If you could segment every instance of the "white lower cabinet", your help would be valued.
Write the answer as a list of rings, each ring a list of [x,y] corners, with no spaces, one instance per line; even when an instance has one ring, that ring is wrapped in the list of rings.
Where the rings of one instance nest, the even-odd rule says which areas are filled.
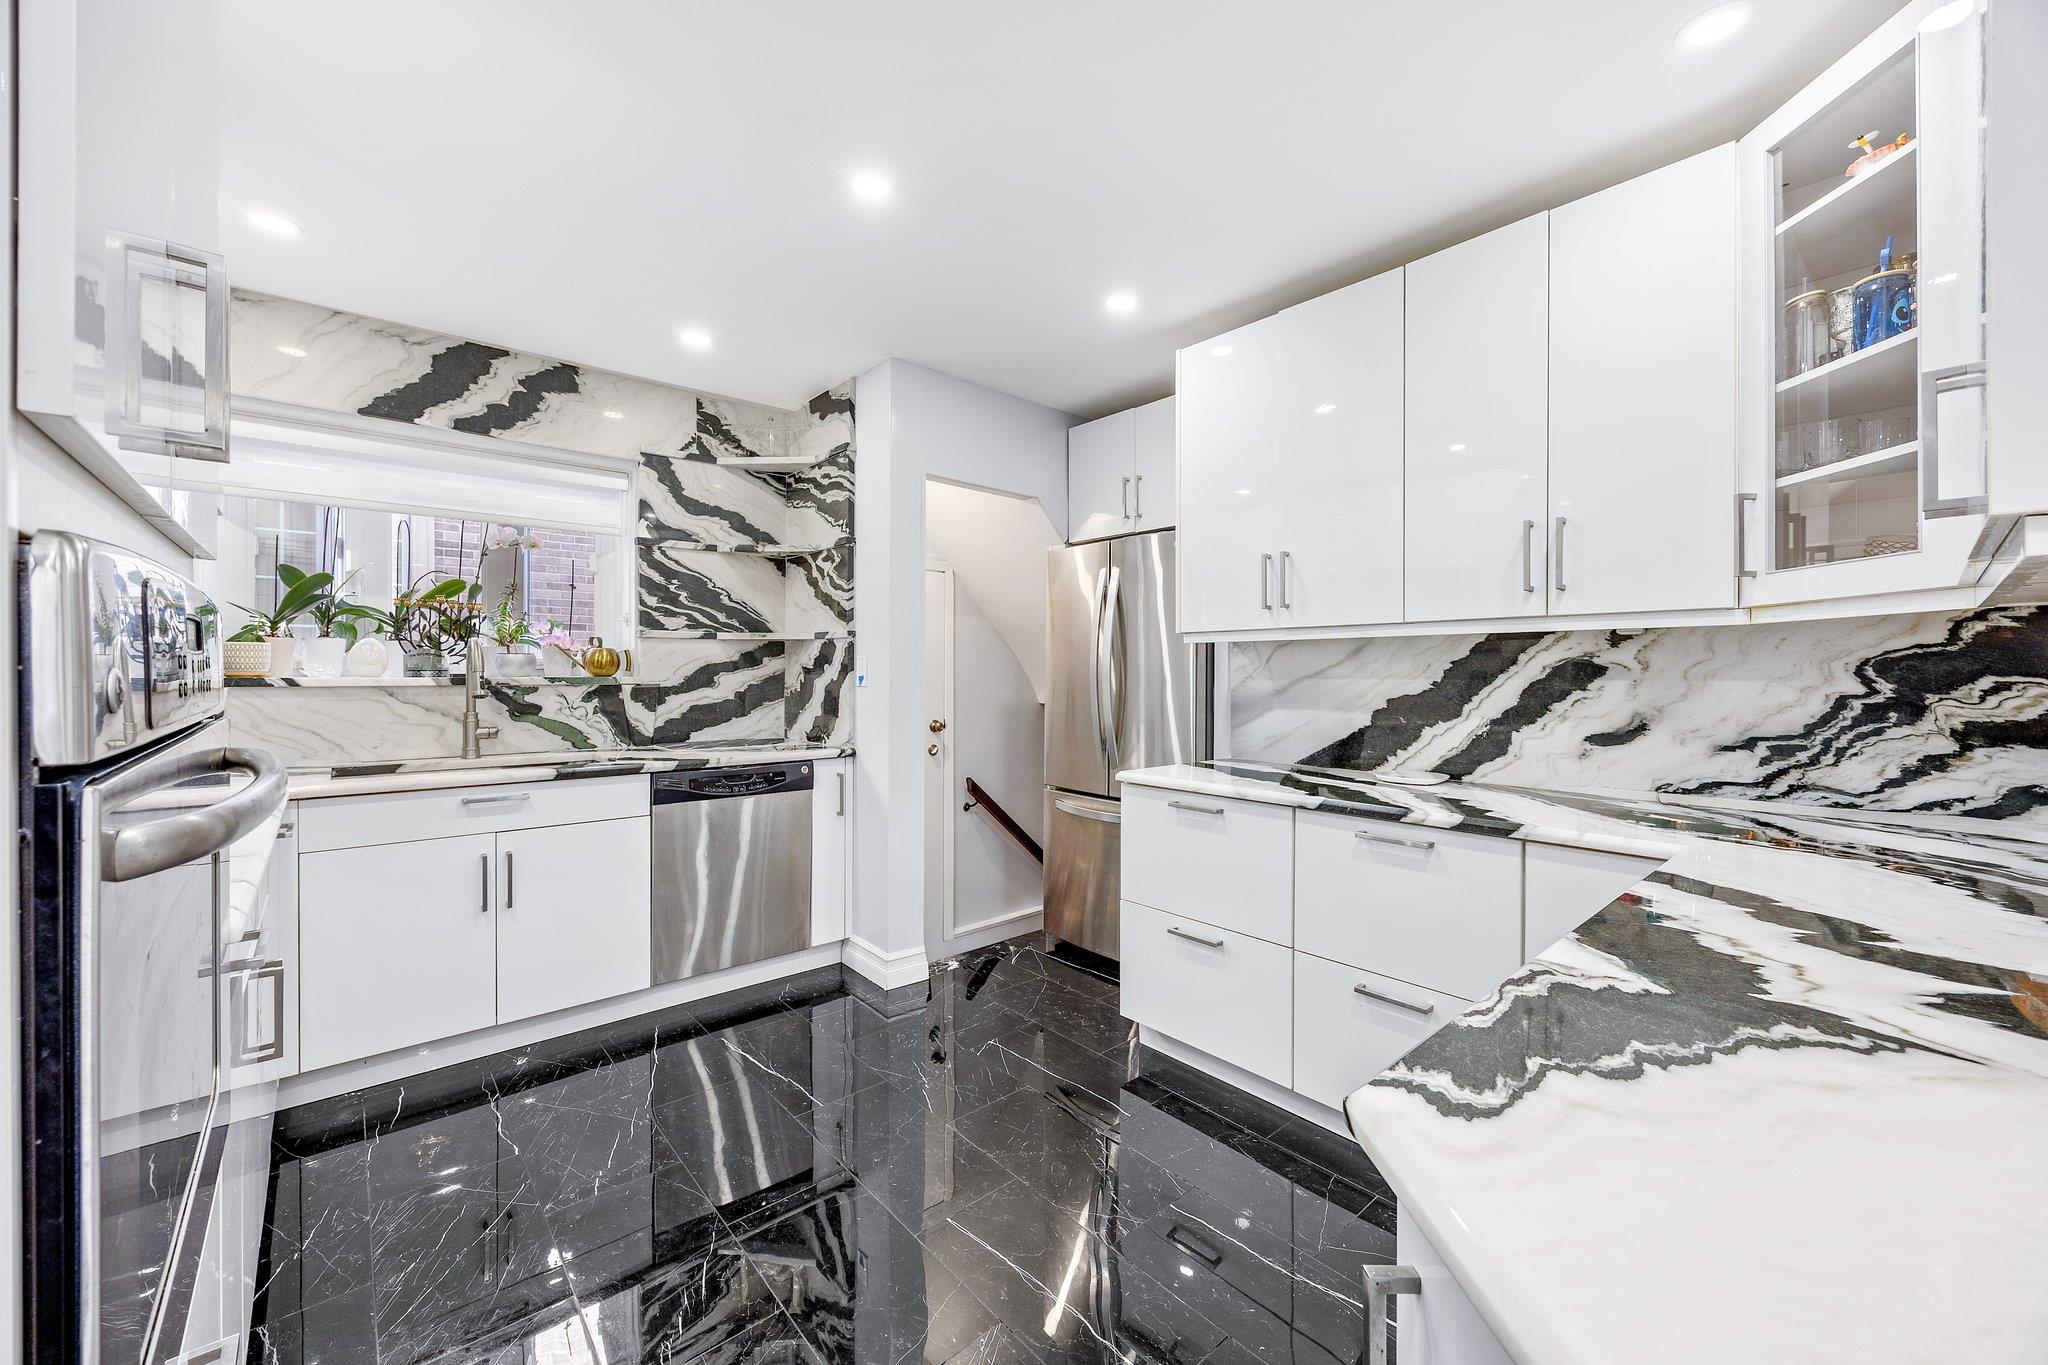
[[[1288,947],[1125,900],[1121,909],[1121,1008],[1127,1017],[1260,1077],[1288,1087],[1292,1077],[1292,1017],[1285,1004],[1291,993],[1294,955]]]
[[[1516,841],[1305,811],[1297,814],[1296,946],[1301,950],[1469,1000],[1482,998],[1521,964],[1521,845]]]
[[[1299,952],[1294,959],[1294,1031],[1296,1043],[1292,1089],[1321,1104],[1340,1110],[1345,1098],[1469,1006],[1467,1000]]]
[[[1526,846],[1524,870],[1524,960],[1534,957],[1573,931],[1655,870],[1661,860],[1585,849],[1532,843]]]
[[[1513,1360],[1427,1237],[1404,1208],[1397,1211],[1397,1255],[1399,1263],[1415,1270],[1422,1286],[1417,1294],[1400,1298],[1398,1309],[1398,1356],[1403,1365],[1513,1365]]]
[[[496,935],[497,1023],[506,1023],[648,988],[651,983],[650,889],[650,820],[639,817],[507,832],[495,836],[499,883]]]
[[[1127,899],[1284,945],[1292,943],[1291,889],[1293,874],[1294,812],[1288,808],[1261,803],[1126,786],[1122,798],[1122,895]]]
[[[493,915],[495,835],[477,835],[305,854],[300,861],[300,992],[302,1069],[310,1070],[491,1026],[497,1019],[496,923]]]
[[[811,946],[837,942],[847,937],[850,833],[853,777],[851,757],[817,761],[814,765],[813,819],[812,823]]]

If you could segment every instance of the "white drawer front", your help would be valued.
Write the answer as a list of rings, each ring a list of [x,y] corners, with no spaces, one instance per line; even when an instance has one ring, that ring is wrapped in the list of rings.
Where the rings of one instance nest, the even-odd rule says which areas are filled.
[[[1125,899],[1285,945],[1293,939],[1293,808],[1128,786],[1123,788],[1122,895]]]
[[[1296,945],[1302,950],[1473,1001],[1484,996],[1521,966],[1521,846],[1519,841],[1304,811],[1297,821]]]
[[[1294,1088],[1307,1098],[1340,1109],[1345,1098],[1469,1006],[1464,1000],[1299,952],[1295,959],[1294,1027],[1302,1043],[1295,1061]]]
[[[298,832],[301,850],[308,852],[649,815],[651,789],[646,775],[634,775],[517,785],[506,784],[301,801]]]
[[[1126,1017],[1283,1086],[1291,1084],[1291,992],[1294,955],[1288,949],[1242,934],[1126,901],[1121,912],[1121,1011]]]

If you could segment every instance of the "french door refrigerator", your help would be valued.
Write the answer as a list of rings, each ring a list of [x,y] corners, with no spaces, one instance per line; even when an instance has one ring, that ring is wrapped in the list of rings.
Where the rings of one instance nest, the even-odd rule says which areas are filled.
[[[1123,770],[1200,761],[1209,751],[1211,647],[1184,643],[1177,632],[1174,602],[1175,538],[1168,530],[1051,549],[1048,553],[1047,622],[1045,929],[1055,937],[1107,957],[1119,956],[1120,789],[1114,775]]]

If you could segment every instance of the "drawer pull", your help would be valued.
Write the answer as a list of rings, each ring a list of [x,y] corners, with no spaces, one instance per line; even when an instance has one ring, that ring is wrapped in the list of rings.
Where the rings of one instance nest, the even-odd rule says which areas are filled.
[[[1176,1223],[1167,1231],[1165,1239],[1177,1249],[1215,1269],[1220,1264],[1222,1253],[1214,1249]]]
[[[1361,830],[1354,832],[1354,838],[1363,841],[1427,851],[1435,847],[1434,841],[1409,839],[1389,836]]]
[[[1177,926],[1169,926],[1167,932],[1171,935],[1208,947],[1222,949],[1225,945],[1225,940],[1206,938],[1186,931]]]
[[[1361,1365],[1389,1365],[1388,1330],[1390,1322],[1387,1301],[1398,1295],[1420,1295],[1422,1288],[1420,1276],[1414,1267],[1403,1265],[1369,1265],[1363,1271],[1367,1309],[1364,1351]]]
[[[531,799],[531,793],[520,792],[505,794],[481,796],[466,796],[459,799],[463,807],[527,802]]]
[[[1376,991],[1361,983],[1352,988],[1354,993],[1363,997],[1408,1011],[1420,1016],[1429,1016],[1435,1012],[1434,1003],[1415,1003]]]
[[[1175,800],[1168,803],[1169,808],[1193,813],[1220,817],[1225,814],[1224,808],[1201,806]]]

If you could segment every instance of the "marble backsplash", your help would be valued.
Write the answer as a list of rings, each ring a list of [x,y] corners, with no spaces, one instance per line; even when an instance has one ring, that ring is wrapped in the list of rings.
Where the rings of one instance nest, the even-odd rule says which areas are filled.
[[[235,395],[633,460],[635,467],[637,638],[630,681],[492,681],[479,710],[502,733],[486,747],[496,753],[629,748],[684,742],[850,743],[851,707],[842,703],[851,671],[854,412],[849,382],[792,411],[714,397],[293,301],[241,293],[233,296]],[[229,714],[241,741],[269,748],[294,767],[435,757],[459,753],[462,695],[459,687],[238,687],[229,694]],[[762,457],[809,464],[791,469],[744,467]]]
[[[1665,793],[2014,819],[2048,826],[2048,608],[2010,607],[1959,615],[1920,615],[1715,627],[1298,641],[1230,646],[1231,757],[1352,769],[1431,771],[1484,782],[1596,793]]]

